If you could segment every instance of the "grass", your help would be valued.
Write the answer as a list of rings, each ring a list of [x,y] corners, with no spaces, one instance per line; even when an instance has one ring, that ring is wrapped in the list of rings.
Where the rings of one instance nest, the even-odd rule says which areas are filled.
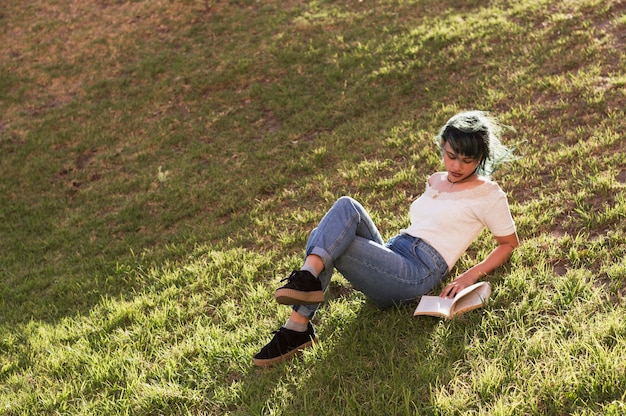
[[[624,1],[403,1],[351,2],[317,1],[33,1],[7,3],[0,14],[0,271],[0,413],[8,415],[45,414],[183,414],[198,415],[368,414],[619,415],[626,409],[626,332],[624,301],[626,282],[624,110],[626,102]],[[411,319],[411,307],[379,311],[337,274],[315,322],[322,342],[295,361],[269,369],[253,368],[251,358],[289,313],[272,302],[272,293],[280,278],[299,265],[307,234],[337,197],[348,193],[367,206],[386,238],[407,224],[407,206],[422,190],[427,174],[442,167],[430,137],[457,110],[485,108],[516,129],[505,136],[525,157],[495,175],[507,192],[522,244],[508,264],[492,275],[494,294],[488,307],[455,320]],[[490,251],[493,241],[483,234],[457,265],[460,271]]]

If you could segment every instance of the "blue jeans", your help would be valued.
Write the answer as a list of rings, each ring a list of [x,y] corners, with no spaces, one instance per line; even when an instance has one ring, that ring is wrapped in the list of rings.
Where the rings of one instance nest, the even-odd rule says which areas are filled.
[[[319,276],[323,291],[327,288],[335,268],[358,290],[362,292],[382,309],[412,301],[417,297],[426,294],[440,283],[448,271],[446,262],[437,251],[421,239],[400,233],[385,244],[375,225],[361,204],[349,197],[341,197],[326,214],[310,235],[306,247],[306,255],[313,254],[321,258],[325,267]],[[293,309],[302,315],[311,319],[320,305],[294,305]]]

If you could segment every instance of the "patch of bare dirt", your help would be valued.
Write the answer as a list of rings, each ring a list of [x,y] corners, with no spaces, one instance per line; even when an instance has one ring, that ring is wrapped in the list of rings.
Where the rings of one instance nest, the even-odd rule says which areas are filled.
[[[35,1],[24,4],[20,2],[9,2],[4,5],[2,21],[4,29],[0,34],[0,43],[5,46],[0,49],[0,58],[8,69],[14,69],[20,78],[36,85],[36,89],[30,88],[24,92],[31,103],[31,114],[36,114],[47,106],[59,106],[68,103],[88,85],[99,80],[116,76],[134,57],[137,42],[155,40],[168,41],[171,34],[170,27],[188,24],[202,11],[201,2],[194,3],[157,0],[134,2],[91,0],[73,0],[64,2]],[[6,117],[16,116],[17,108],[10,108]]]

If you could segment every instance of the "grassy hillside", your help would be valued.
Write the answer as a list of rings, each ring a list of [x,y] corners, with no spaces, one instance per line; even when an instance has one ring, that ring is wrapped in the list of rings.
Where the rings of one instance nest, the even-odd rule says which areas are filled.
[[[626,4],[623,0],[515,1],[200,1],[30,0],[5,4],[0,12],[0,365],[0,414],[170,414],[175,415],[400,414],[622,414],[626,409],[626,237],[626,146],[624,142],[626,95]],[[322,342],[298,360],[269,369],[253,368],[251,357],[287,317],[288,310],[273,303],[273,289],[300,261],[308,233],[338,196],[351,195],[366,205],[386,238],[408,224],[408,204],[422,192],[426,175],[442,167],[431,137],[450,116],[463,109],[484,109],[514,128],[503,139],[518,146],[523,158],[494,175],[508,195],[522,243],[508,264],[492,275],[493,297],[488,307],[452,321],[411,317],[411,306],[380,312],[337,274],[315,322]],[[457,264],[460,272],[490,252],[494,242],[484,234]]]

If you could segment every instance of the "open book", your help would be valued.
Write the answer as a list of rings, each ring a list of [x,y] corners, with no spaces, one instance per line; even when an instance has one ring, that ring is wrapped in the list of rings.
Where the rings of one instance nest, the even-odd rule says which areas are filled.
[[[474,309],[482,307],[490,295],[491,291],[490,283],[482,281],[472,285],[464,289],[453,298],[445,298],[438,296],[422,296],[413,316],[422,315],[428,315],[447,318],[449,319]]]

